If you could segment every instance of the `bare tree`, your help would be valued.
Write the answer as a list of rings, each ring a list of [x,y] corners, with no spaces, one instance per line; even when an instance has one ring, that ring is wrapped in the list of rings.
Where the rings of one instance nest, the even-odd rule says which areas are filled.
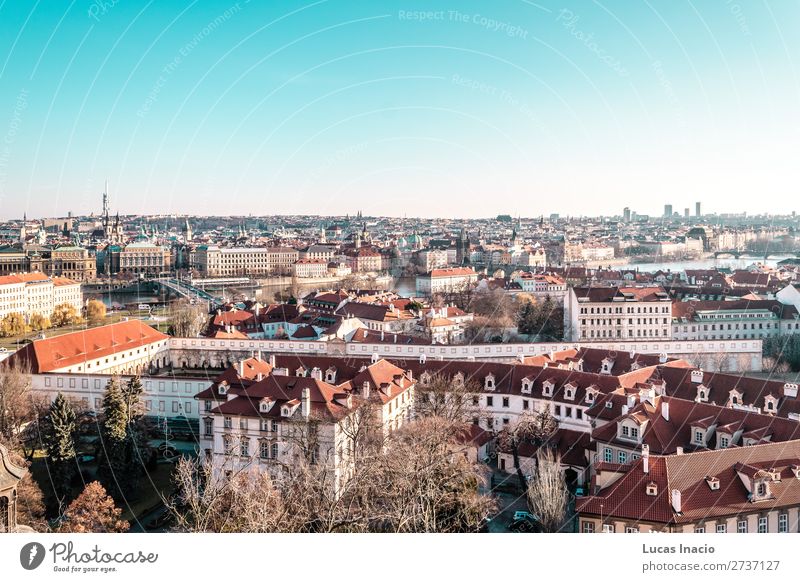
[[[38,399],[31,390],[31,379],[29,366],[21,365],[0,365],[0,435],[7,441],[14,444],[19,444],[23,428],[28,423],[36,419],[37,405]]]
[[[473,404],[473,397],[481,392],[476,382],[470,379],[465,379],[460,373],[453,376],[437,373],[430,377],[429,381],[423,382],[419,381],[415,386],[415,412],[421,416],[433,416],[455,422],[463,422],[470,421],[472,414],[478,414],[478,409]]]
[[[175,477],[179,495],[169,504],[178,519],[178,528],[187,531],[291,532],[444,532],[477,531],[493,507],[492,499],[479,493],[484,477],[482,468],[468,459],[463,445],[457,442],[455,424],[435,416],[410,423],[388,435],[379,430],[375,432],[365,426],[350,427],[366,437],[373,446],[364,446],[343,479],[329,462],[332,448],[322,448],[318,456],[306,456],[300,451],[312,445],[313,439],[293,448],[268,471],[262,466],[229,467],[183,460],[177,466]],[[299,432],[292,444],[306,440]]]
[[[560,460],[548,447],[541,447],[537,453],[536,460],[536,470],[527,488],[527,500],[529,509],[538,519],[545,533],[555,533],[561,528],[565,520],[568,501],[568,493],[564,477],[560,469]]]
[[[497,444],[500,449],[511,451],[515,469],[522,489],[527,489],[527,481],[522,471],[520,456],[520,446],[526,442],[538,447],[545,443],[555,432],[559,424],[550,412],[548,407],[534,414],[525,413],[521,415],[516,423],[503,429],[497,436]]]
[[[200,305],[193,305],[185,300],[180,300],[172,307],[170,319],[170,332],[173,336],[182,337],[195,337],[202,333],[208,324],[209,318],[204,308]]]

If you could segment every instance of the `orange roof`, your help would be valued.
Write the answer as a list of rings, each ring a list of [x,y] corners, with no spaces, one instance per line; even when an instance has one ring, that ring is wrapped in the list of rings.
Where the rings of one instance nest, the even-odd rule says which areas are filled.
[[[80,285],[80,282],[64,277],[56,277],[52,279],[54,286]]]
[[[19,284],[25,282],[17,275],[7,275],[0,277],[0,285]]]
[[[459,276],[463,276],[478,275],[472,268],[466,267],[455,267],[451,268],[432,269],[429,275],[431,277],[440,277]]]
[[[18,361],[28,363],[33,373],[44,373],[80,364],[85,362],[168,339],[167,335],[160,332],[138,320],[130,320],[34,341],[12,355],[7,361],[12,365]]]
[[[50,278],[42,273],[38,272],[33,273],[22,273],[18,275],[22,281],[26,282],[37,282],[39,281],[44,282],[49,280]]]

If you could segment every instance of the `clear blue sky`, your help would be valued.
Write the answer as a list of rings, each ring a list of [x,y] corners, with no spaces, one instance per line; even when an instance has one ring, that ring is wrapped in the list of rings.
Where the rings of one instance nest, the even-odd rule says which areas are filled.
[[[800,4],[793,2],[645,0],[641,2],[425,1],[261,1],[0,0],[0,218],[98,212],[104,178],[111,181],[112,208],[123,213],[354,213],[397,215],[465,216],[620,213],[624,205],[643,213],[660,213],[668,201],[679,211],[700,199],[707,211],[781,212],[796,209],[800,168]]]

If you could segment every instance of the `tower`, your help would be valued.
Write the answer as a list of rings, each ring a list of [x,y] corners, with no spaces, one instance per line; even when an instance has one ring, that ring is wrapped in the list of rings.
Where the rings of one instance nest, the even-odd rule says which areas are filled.
[[[104,235],[108,237],[109,233],[111,224],[110,223],[109,200],[108,189],[108,182],[106,179],[105,184],[104,191],[102,195],[102,223]]]
[[[185,222],[183,228],[183,233],[185,242],[189,242],[192,238],[192,229],[190,224],[187,217],[186,217]]]

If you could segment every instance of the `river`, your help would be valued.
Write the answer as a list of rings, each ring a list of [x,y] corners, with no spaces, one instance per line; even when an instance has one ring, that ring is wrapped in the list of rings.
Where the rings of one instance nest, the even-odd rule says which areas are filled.
[[[631,263],[625,265],[613,266],[614,269],[637,269],[644,272],[652,272],[660,270],[683,271],[687,269],[693,270],[702,269],[727,268],[728,269],[743,269],[754,263],[760,263],[770,267],[775,267],[779,261],[789,258],[795,258],[795,255],[774,255],[767,259],[756,256],[743,256],[739,258],[712,258],[671,262]]]

